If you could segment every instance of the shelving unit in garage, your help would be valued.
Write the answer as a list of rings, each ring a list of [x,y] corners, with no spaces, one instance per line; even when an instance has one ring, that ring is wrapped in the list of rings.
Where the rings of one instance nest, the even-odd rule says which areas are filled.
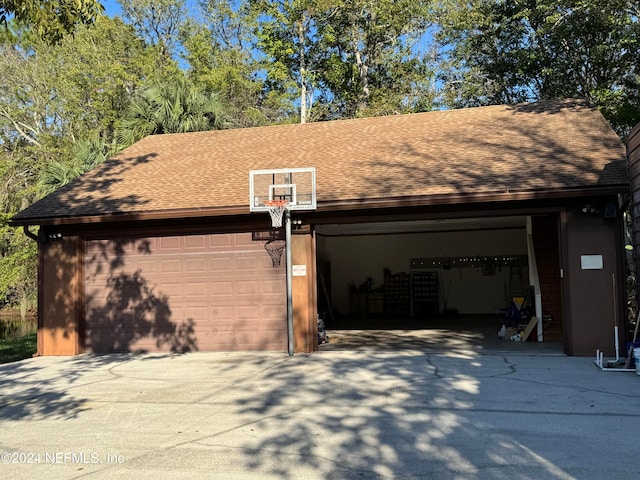
[[[406,273],[401,273],[393,274],[385,269],[384,278],[384,312],[388,315],[401,315],[405,316],[410,314],[411,295],[410,286],[410,276]]]
[[[438,276],[437,272],[413,272],[411,275],[411,315],[420,316],[437,315],[439,312],[439,299]]]
[[[384,313],[388,315],[417,316],[437,315],[439,311],[439,301],[438,278],[437,272],[426,272],[398,273],[394,274],[385,270],[384,283]]]

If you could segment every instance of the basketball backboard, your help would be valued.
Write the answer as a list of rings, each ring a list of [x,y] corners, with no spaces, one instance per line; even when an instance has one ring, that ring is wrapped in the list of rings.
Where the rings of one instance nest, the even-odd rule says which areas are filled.
[[[287,210],[316,210],[316,189],[315,166],[307,168],[296,168],[264,170],[252,170],[249,175],[250,195],[250,212],[267,212],[270,208],[264,203],[275,200],[287,200]]]

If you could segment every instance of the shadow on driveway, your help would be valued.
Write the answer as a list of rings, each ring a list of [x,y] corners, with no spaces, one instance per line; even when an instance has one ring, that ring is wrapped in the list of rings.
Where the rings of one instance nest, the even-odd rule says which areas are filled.
[[[0,367],[0,452],[83,452],[101,460],[97,463],[60,462],[34,466],[9,462],[2,467],[5,478],[154,478],[200,478],[349,479],[354,478],[513,479],[541,479],[630,478],[637,469],[637,445],[631,441],[637,429],[640,377],[634,374],[603,373],[594,366],[592,359],[544,355],[482,354],[466,349],[431,352],[408,349],[371,352],[339,350],[289,357],[282,353],[211,353],[118,355],[67,357],[39,357]],[[122,462],[108,462],[115,454]]]

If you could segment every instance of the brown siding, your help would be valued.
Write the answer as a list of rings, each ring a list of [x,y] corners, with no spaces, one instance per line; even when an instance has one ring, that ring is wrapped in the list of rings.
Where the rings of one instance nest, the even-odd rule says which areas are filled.
[[[631,207],[633,223],[633,237],[635,266],[635,272],[640,272],[640,252],[637,250],[640,245],[640,124],[637,124],[630,134],[627,146],[631,196]],[[640,304],[640,298],[637,298],[635,303]],[[636,296],[640,293],[636,291]]]
[[[96,240],[87,242],[85,259],[86,285],[86,346],[89,351],[149,351],[286,350],[287,339],[286,328],[285,275],[284,262],[280,268],[273,268],[263,242],[252,242],[250,233],[237,234],[197,235],[124,240]]]
[[[562,342],[563,320],[560,271],[558,225],[557,215],[532,216],[532,225],[536,262],[540,284],[543,315],[551,315],[551,321],[544,323],[544,341],[551,342]]]
[[[81,284],[79,255],[81,251],[81,240],[77,237],[66,237],[49,241],[40,244],[40,284],[45,287],[39,290],[38,333],[38,355],[75,355],[81,352],[78,327],[79,321]]]
[[[622,280],[621,261],[619,256],[621,244],[619,219],[609,220],[604,219],[602,213],[596,214],[582,213],[579,208],[574,208],[566,213],[566,253],[564,257],[565,271],[563,294],[567,295],[566,304],[569,311],[571,324],[569,329],[568,354],[586,356],[595,355],[596,349],[602,350],[606,356],[614,355],[614,329],[616,312],[620,321],[620,308],[615,304],[618,300],[614,295],[614,281],[617,286],[624,285]],[[602,255],[603,268],[595,270],[581,269],[581,259],[582,255]]]

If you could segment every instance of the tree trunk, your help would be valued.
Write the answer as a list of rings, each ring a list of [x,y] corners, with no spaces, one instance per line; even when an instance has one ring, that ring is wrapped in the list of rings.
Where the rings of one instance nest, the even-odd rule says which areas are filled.
[[[306,16],[304,12],[302,12],[300,20],[298,24],[298,38],[300,77],[300,124],[306,124],[308,115],[307,106],[306,73],[305,41],[305,26]]]
[[[357,102],[353,109],[352,116],[357,116],[357,114],[368,106],[370,91],[368,80],[368,74],[369,66],[360,48],[361,39],[365,46],[366,50],[366,38],[362,39],[357,23],[356,16],[350,15],[351,25],[351,38],[354,57],[358,71],[360,86]]]

